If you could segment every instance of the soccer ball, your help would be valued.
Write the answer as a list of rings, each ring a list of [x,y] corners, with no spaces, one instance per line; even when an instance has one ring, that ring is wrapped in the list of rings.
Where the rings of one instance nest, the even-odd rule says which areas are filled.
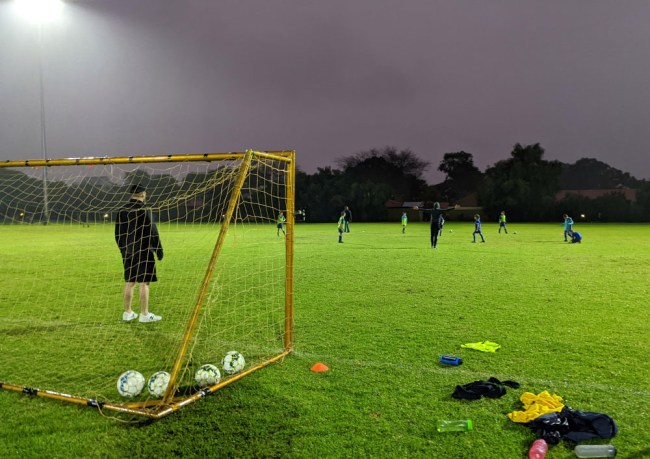
[[[243,369],[245,365],[245,361],[244,356],[240,353],[236,351],[229,351],[222,360],[222,366],[225,373],[229,375],[235,374]]]
[[[147,387],[150,394],[157,397],[161,397],[167,389],[168,384],[170,380],[170,374],[164,371],[160,371],[153,374],[149,379],[147,383]]]
[[[516,232],[515,230],[513,234],[517,234],[517,230]]]
[[[195,379],[199,386],[204,387],[213,385],[219,383],[221,378],[221,374],[217,366],[210,364],[205,364],[198,368],[195,374]]]
[[[128,370],[119,376],[117,383],[117,389],[121,396],[132,398],[140,394],[144,388],[145,380],[142,374],[134,370]]]
[[[452,233],[454,231],[451,229],[450,228],[449,233]]]

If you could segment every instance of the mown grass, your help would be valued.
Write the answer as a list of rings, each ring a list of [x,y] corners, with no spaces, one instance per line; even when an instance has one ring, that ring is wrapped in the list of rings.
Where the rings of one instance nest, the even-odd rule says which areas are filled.
[[[522,408],[518,397],[525,391],[558,393],[572,408],[609,414],[619,423],[619,435],[610,441],[619,448],[619,457],[650,457],[650,390],[648,298],[649,281],[650,229],[647,225],[579,225],[585,239],[582,244],[563,243],[561,224],[510,224],[510,234],[497,234],[496,225],[484,225],[486,243],[471,244],[471,223],[447,223],[437,251],[428,247],[428,225],[411,223],[403,236],[399,224],[354,224],[341,245],[337,243],[336,224],[296,226],[296,306],[294,354],[162,420],[151,423],[120,423],[103,417],[91,408],[79,407],[0,390],[0,456],[5,457],[348,457],[523,458],[534,437],[528,428],[511,422],[505,413]],[[450,398],[455,386],[492,376],[519,381],[521,390],[509,389],[503,398],[461,401]],[[435,431],[436,419],[473,419],[476,430],[463,434],[440,434]],[[491,354],[460,348],[460,344],[486,340],[498,342],[503,348]],[[437,357],[445,352],[463,357],[463,366],[440,366]],[[569,446],[559,445],[549,450],[548,459],[576,457]],[[2,228],[1,254],[11,253],[10,230]],[[309,367],[320,360],[331,368],[326,374],[310,373]]]

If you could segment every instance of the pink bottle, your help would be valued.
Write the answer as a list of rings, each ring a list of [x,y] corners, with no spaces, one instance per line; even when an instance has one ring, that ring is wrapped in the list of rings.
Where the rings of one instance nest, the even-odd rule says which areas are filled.
[[[532,444],[530,448],[528,453],[529,459],[544,459],[548,450],[547,443],[542,439],[536,439]]]

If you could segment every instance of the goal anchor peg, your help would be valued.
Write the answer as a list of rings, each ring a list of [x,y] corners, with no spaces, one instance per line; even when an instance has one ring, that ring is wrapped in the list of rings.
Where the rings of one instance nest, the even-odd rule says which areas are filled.
[[[318,362],[311,367],[310,370],[314,372],[325,372],[329,370],[329,369],[327,366],[320,362]]]

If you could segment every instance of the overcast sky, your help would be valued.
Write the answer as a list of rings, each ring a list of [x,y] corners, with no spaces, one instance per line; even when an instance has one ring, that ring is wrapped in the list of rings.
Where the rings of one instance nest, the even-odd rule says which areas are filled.
[[[582,157],[594,157],[639,178],[650,178],[650,1],[644,0],[79,0],[67,3],[58,20],[42,26],[42,57],[48,158],[64,157],[241,151],[248,149],[296,149],[299,167],[312,174],[317,167],[336,166],[336,159],[370,149],[390,146],[409,149],[432,165],[425,177],[433,182],[444,178],[436,170],[445,152],[469,151],[481,170],[509,156],[514,144],[541,143],[548,158],[571,163]],[[38,28],[16,14],[14,1],[0,0],[0,159],[41,158]]]

